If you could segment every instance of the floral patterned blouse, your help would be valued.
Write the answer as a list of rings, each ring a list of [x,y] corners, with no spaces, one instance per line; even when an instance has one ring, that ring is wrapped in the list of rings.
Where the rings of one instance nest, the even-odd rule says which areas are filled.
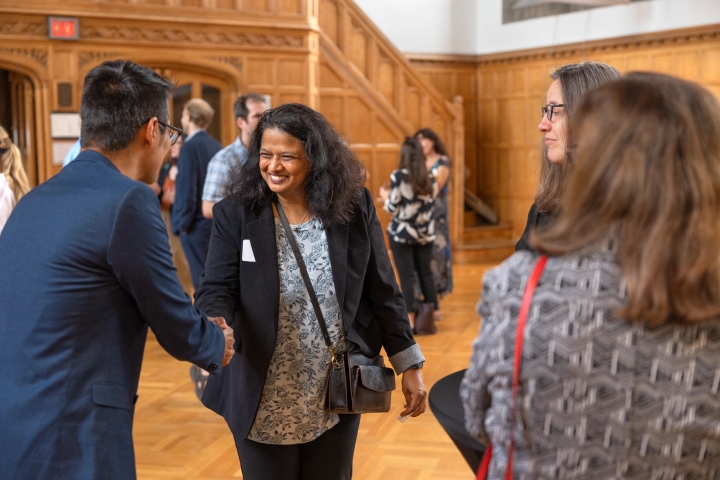
[[[280,304],[276,343],[255,420],[247,438],[260,443],[273,444],[298,444],[313,441],[340,421],[338,416],[325,410],[326,381],[330,358],[311,301],[280,220],[275,217],[275,224],[280,280]],[[347,343],[342,333],[342,318],[337,299],[329,256],[326,233],[320,220],[314,217],[311,221],[292,227],[304,260],[331,338],[341,350],[347,350]]]

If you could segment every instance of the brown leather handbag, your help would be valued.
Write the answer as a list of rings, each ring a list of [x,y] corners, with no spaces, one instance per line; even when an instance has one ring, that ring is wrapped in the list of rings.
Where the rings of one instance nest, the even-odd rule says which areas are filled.
[[[326,408],[333,413],[344,414],[354,414],[378,412],[389,412],[391,404],[391,393],[396,387],[394,371],[390,368],[385,367],[384,360],[381,355],[371,358],[355,352],[336,352],[330,337],[313,287],[310,280],[304,260],[286,216],[280,204],[276,202],[276,207],[311,301],[328,350],[332,356],[328,373],[326,399]]]

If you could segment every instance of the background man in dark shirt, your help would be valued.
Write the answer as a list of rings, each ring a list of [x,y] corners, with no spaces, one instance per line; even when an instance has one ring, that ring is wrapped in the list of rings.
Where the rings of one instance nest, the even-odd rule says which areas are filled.
[[[212,221],[204,217],[202,211],[202,195],[209,163],[213,156],[222,148],[220,143],[205,131],[212,121],[215,112],[208,103],[201,99],[192,99],[185,104],[181,119],[182,125],[187,135],[178,160],[178,174],[176,182],[176,195],[172,218],[172,231],[179,236],[190,268],[194,288],[198,288],[200,277],[204,271],[212,225]]]

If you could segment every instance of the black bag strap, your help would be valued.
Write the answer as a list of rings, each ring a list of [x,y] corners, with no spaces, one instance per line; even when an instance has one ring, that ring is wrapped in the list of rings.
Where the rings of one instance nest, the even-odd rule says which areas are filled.
[[[332,342],[326,326],[322,312],[313,287],[310,280],[306,266],[295,237],[290,226],[284,211],[278,201],[275,205],[277,209],[287,237],[292,249],[302,277],[310,298],[328,350],[333,357],[333,363],[335,363],[335,354]]]

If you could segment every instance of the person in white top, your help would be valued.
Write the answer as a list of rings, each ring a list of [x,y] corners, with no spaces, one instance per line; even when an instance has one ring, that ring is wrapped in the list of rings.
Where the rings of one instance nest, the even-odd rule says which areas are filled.
[[[29,192],[29,185],[27,177],[23,167],[20,151],[10,138],[6,130],[0,126],[0,234],[15,205],[25,193]]]

